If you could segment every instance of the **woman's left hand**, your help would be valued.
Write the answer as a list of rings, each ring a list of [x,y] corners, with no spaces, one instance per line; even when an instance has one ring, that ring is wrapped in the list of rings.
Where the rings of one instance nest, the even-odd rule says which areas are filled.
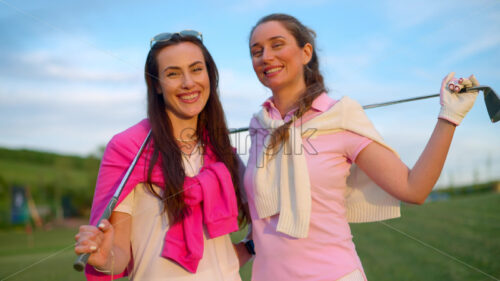
[[[478,91],[472,91],[464,93],[458,93],[454,90],[450,90],[449,84],[454,80],[454,72],[451,72],[444,78],[441,85],[440,96],[441,110],[439,116],[439,118],[446,120],[458,126],[467,113],[471,109],[478,94]],[[463,79],[459,80],[468,82],[468,84],[472,84],[472,87],[479,86],[479,84],[473,74],[467,79]],[[465,85],[465,83],[463,82],[461,84]]]
[[[243,241],[233,245],[238,258],[240,267],[242,267],[253,257],[248,251],[246,247],[244,242]]]

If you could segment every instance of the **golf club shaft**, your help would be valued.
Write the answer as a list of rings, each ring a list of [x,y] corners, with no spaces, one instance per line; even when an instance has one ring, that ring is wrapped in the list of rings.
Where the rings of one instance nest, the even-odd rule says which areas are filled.
[[[437,97],[441,94],[434,94],[430,95],[424,96],[410,98],[401,100],[398,100],[381,103],[367,105],[363,106],[363,109],[369,109],[381,107],[390,105],[408,102],[419,100],[426,99],[434,97]]]
[[[408,102],[425,99],[436,97],[440,96],[439,92],[438,94],[434,94],[423,96],[399,100],[386,102],[382,103],[372,104],[363,106],[363,109],[369,109],[381,107],[396,104]],[[458,93],[466,93],[464,92],[483,90],[490,87],[486,86],[478,86],[476,87],[472,87],[461,89],[463,90]]]
[[[371,104],[363,106],[363,109],[369,109],[381,107],[396,104],[408,102],[425,99],[436,97],[437,97],[441,94],[437,93],[439,94],[433,94],[429,95],[410,98],[399,100],[392,101],[381,103]],[[461,93],[478,90],[483,90],[490,87],[484,86],[480,86],[472,87],[468,88],[464,88],[460,93]],[[237,133],[241,132],[248,131],[249,127],[242,127],[244,128],[239,128],[230,130],[230,133]]]
[[[118,187],[103,213],[96,226],[100,226],[99,225],[103,219],[109,219],[114,208],[122,191],[138,160],[149,139],[151,134],[151,130],[150,130],[134,158],[128,169],[126,173],[122,179]],[[84,254],[80,254],[75,261],[73,265],[74,269],[78,271],[82,271],[87,263],[90,253],[86,253]]]

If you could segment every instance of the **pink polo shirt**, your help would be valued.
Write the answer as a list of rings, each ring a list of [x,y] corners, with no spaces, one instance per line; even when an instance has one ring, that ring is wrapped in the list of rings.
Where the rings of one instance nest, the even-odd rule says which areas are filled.
[[[252,144],[244,180],[251,216],[256,255],[253,265],[252,280],[285,280],[289,281],[298,280],[336,280],[345,276],[357,269],[364,274],[360,260],[355,250],[349,225],[346,219],[345,199],[346,185],[346,179],[349,174],[349,168],[356,158],[359,152],[369,144],[372,140],[349,131],[343,131],[320,135],[310,139],[303,138],[305,156],[311,183],[312,205],[308,238],[297,239],[276,231],[279,214],[268,218],[259,219],[254,202],[254,177],[257,157],[263,148],[264,138],[270,133],[265,129],[251,130],[260,127],[257,120],[253,118],[250,123]],[[331,108],[337,102],[324,93],[313,101],[311,109],[302,117],[302,122],[306,122]],[[268,111],[271,118],[276,119],[281,119],[281,115],[274,105],[271,97],[263,105],[264,109]],[[293,110],[282,119],[286,122],[293,116]]]

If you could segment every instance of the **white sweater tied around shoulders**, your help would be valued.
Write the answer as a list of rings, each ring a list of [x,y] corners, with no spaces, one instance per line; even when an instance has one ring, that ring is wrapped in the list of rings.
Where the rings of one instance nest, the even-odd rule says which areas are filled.
[[[255,172],[255,205],[259,218],[264,218],[279,214],[278,226],[276,230],[296,238],[305,238],[308,234],[311,212],[311,185],[305,155],[294,151],[302,151],[302,137],[308,132],[314,131],[318,135],[337,131],[348,130],[370,139],[382,145],[397,154],[394,150],[387,145],[375,129],[362,108],[357,102],[347,97],[343,97],[328,110],[297,127],[293,123],[290,127],[290,137],[272,157],[267,152],[265,148],[269,147],[270,135],[277,128],[284,124],[284,120],[275,120],[269,117],[268,112],[264,109],[254,115],[261,127],[269,130],[270,134],[265,139],[264,147],[258,157],[258,167]],[[377,221],[394,218],[400,216],[400,202],[374,183],[357,165],[353,164],[347,179],[346,210],[347,221],[355,223]]]

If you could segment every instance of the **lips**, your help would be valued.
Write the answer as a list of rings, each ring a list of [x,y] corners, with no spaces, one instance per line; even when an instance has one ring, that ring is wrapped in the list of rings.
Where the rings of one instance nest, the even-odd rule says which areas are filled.
[[[266,77],[271,77],[276,75],[280,72],[281,72],[284,67],[280,65],[275,65],[273,66],[269,66],[265,67],[263,72]]]
[[[199,99],[200,95],[200,91],[191,91],[193,92],[183,93],[176,96],[181,100],[179,101],[181,101],[185,103],[193,103],[197,101]]]

